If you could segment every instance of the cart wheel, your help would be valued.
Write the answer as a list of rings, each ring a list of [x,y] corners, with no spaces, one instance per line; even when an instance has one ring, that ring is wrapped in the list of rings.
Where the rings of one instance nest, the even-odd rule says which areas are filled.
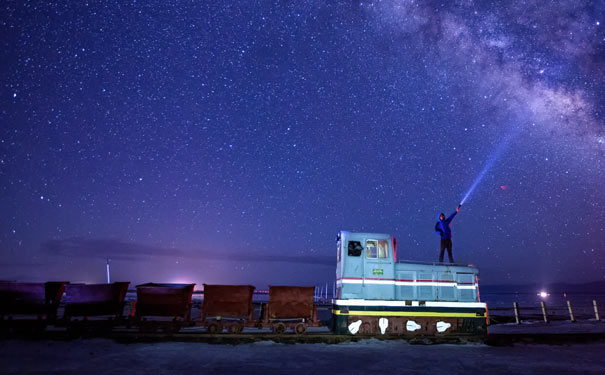
[[[86,333],[86,328],[83,324],[79,324],[79,323],[75,321],[71,321],[69,325],[67,327],[67,331],[70,336],[80,336]]]
[[[47,327],[47,322],[45,321],[38,321],[33,327],[33,333],[36,334],[40,334],[44,333]]]
[[[161,327],[162,332],[167,334],[178,333],[180,330],[181,326],[179,322],[169,322],[171,323],[163,324]]]
[[[237,334],[241,333],[243,328],[240,323],[234,323],[230,325],[229,325],[228,329],[229,333],[233,334]]]
[[[220,323],[216,322],[212,322],[208,324],[207,328],[207,332],[211,334],[215,334],[223,332],[222,331],[222,327]]]
[[[106,322],[99,322],[99,323],[95,325],[91,325],[89,329],[95,335],[101,335],[111,331],[113,328],[113,324],[110,320]]]
[[[158,326],[157,322],[149,321],[141,321],[139,327],[139,331],[142,333],[154,333],[158,330]]]
[[[9,333],[10,329],[9,330],[9,325],[4,319],[4,317],[0,317],[0,335],[4,335]]]
[[[276,323],[273,327],[273,332],[276,334],[281,334],[285,333],[286,329],[286,327],[284,323]]]
[[[298,334],[304,334],[306,331],[306,327],[304,323],[298,323],[295,327],[295,333]]]
[[[182,326],[183,325],[179,322],[173,322],[170,326],[170,333],[177,333],[181,330]]]
[[[139,326],[139,332],[144,333],[150,333],[152,332],[149,325],[147,323],[141,322]]]

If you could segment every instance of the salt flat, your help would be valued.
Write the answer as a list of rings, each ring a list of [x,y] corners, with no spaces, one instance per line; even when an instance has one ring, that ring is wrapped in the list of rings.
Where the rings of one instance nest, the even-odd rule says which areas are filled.
[[[36,341],[8,340],[0,341],[0,374],[9,374],[145,374],[308,374],[312,372],[335,374],[358,374],[382,372],[413,374],[460,374],[468,372],[498,374],[605,374],[605,342],[568,345],[518,345],[495,347],[480,344],[450,345],[411,345],[404,341],[383,341],[372,339],[333,345],[323,344],[302,344],[290,345],[268,342],[240,345],[215,345],[200,343],[166,342],[158,343],[120,344],[106,338],[68,341]]]

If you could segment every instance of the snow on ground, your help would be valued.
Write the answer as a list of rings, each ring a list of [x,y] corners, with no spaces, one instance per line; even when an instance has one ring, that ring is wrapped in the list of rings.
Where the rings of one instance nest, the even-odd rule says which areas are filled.
[[[467,374],[471,371],[476,374],[605,374],[605,342],[568,345],[517,345],[506,347],[493,347],[481,344],[449,345],[411,345],[404,341],[383,341],[371,339],[334,345],[324,344],[277,344],[270,341],[243,345],[215,345],[200,343],[167,342],[159,343],[119,344],[107,339],[91,339],[68,341],[33,341],[11,340],[0,341],[0,374],[126,374],[130,375],[183,374],[348,374],[392,373],[403,374]]]

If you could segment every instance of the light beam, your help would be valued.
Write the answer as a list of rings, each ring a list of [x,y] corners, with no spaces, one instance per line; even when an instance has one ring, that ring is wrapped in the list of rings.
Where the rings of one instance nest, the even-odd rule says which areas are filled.
[[[519,130],[515,130],[505,136],[503,140],[493,151],[488,157],[485,163],[483,168],[472,184],[462,199],[459,205],[463,205],[471,195],[475,189],[479,184],[485,175],[491,170],[494,165],[501,157],[503,153],[507,150],[511,143],[514,138],[519,134]]]

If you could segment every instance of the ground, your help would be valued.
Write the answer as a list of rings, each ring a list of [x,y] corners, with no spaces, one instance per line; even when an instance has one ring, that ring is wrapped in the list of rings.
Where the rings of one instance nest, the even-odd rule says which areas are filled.
[[[8,340],[0,341],[0,374],[126,374],[130,375],[145,374],[307,374],[311,373],[334,374],[396,373],[415,374],[463,374],[601,374],[605,373],[605,341],[584,344],[562,345],[530,345],[518,344],[502,347],[495,347],[482,344],[472,344],[412,345],[404,341],[382,341],[371,339],[334,345],[324,344],[277,344],[270,341],[243,345],[215,345],[200,343],[168,342],[154,343],[120,344],[108,339],[88,339],[67,341],[36,341]]]

